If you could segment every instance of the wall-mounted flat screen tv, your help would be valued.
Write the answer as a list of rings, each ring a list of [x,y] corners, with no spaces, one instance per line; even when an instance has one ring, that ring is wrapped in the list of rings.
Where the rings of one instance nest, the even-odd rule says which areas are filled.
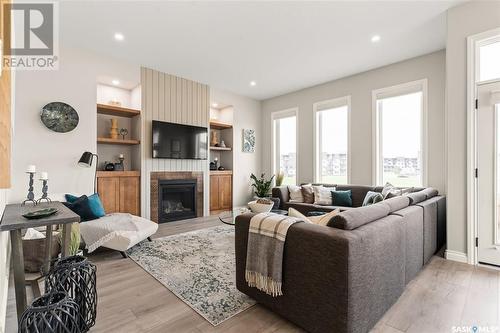
[[[179,159],[207,159],[208,153],[208,131],[206,127],[200,127],[152,120],[152,158]]]

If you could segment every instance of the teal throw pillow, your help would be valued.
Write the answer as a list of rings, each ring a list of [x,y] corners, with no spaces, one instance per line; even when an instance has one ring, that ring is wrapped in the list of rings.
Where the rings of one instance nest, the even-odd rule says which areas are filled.
[[[352,195],[351,190],[348,190],[344,191],[331,191],[332,195],[332,204],[333,206],[352,207]]]
[[[91,211],[93,215],[94,219],[102,217],[106,215],[105,211],[99,196],[98,193],[95,193],[89,196],[88,197],[88,204]],[[66,194],[65,197],[67,202],[69,203],[73,203],[79,199],[80,197],[75,196],[70,194]]]

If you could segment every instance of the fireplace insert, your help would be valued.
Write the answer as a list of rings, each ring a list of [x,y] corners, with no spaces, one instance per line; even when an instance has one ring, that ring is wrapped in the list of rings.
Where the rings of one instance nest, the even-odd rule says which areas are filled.
[[[196,199],[197,183],[196,179],[190,179],[186,180],[160,180],[158,184],[159,188],[158,193],[158,210],[159,223],[168,222],[192,218],[196,217]]]

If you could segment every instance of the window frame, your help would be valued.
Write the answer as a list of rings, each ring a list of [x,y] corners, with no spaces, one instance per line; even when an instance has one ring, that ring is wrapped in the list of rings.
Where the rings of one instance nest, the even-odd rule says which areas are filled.
[[[417,92],[422,92],[421,134],[421,148],[422,154],[421,169],[421,186],[426,187],[428,183],[428,118],[427,114],[428,108],[428,80],[426,78],[418,80],[378,89],[372,91],[372,182],[374,186],[383,186],[383,162],[381,148],[383,143],[382,140],[381,119],[377,103],[380,99],[405,95]]]
[[[476,46],[474,51],[475,53],[475,59],[477,59],[476,63],[475,64],[475,82],[478,84],[483,84],[492,82],[496,82],[500,80],[500,77],[486,80],[480,80],[481,67],[480,60],[480,49],[481,47],[496,43],[500,43],[500,35],[494,35],[490,37],[483,39],[477,42],[476,41]]]
[[[329,109],[347,106],[348,119],[347,120],[347,184],[351,184],[351,94],[343,97],[320,101],[313,104],[313,175],[314,181],[317,183],[321,182],[321,174],[320,167],[321,169],[320,156],[321,144],[319,136],[320,136],[318,129],[319,122],[317,120],[317,113]]]
[[[277,120],[294,116],[296,120],[296,124],[295,128],[296,134],[296,143],[295,141],[296,149],[296,159],[295,163],[296,167],[296,181],[295,185],[299,184],[299,149],[298,145],[299,141],[299,124],[298,120],[299,114],[299,108],[297,107],[290,108],[278,111],[273,111],[271,114],[271,129],[272,135],[271,158],[271,162],[272,170],[273,174],[277,174],[280,170],[277,169],[279,163],[277,159],[277,150],[276,148],[279,143],[279,139],[277,136],[275,125],[275,120]]]

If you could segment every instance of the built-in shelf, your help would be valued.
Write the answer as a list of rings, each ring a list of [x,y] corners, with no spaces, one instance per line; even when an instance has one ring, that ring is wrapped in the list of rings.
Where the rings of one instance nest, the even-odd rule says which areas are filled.
[[[230,124],[229,124],[217,121],[218,120],[210,120],[210,127],[211,129],[215,129],[219,130],[228,129],[234,127]]]
[[[212,175],[232,175],[233,173],[233,171],[231,170],[211,170],[210,173]]]
[[[230,151],[233,150],[229,147],[224,147],[210,146],[210,150],[219,151]]]
[[[99,104],[98,102],[97,107],[97,113],[100,114],[115,116],[122,117],[127,117],[129,118],[140,115],[140,110],[133,109],[117,106],[108,105],[104,104]]]
[[[139,177],[140,175],[140,171],[128,170],[130,171],[97,171],[97,177],[99,178],[112,177]]]
[[[140,140],[116,139],[100,137],[97,138],[97,143],[102,144],[108,144],[127,145],[136,145],[140,144]]]

